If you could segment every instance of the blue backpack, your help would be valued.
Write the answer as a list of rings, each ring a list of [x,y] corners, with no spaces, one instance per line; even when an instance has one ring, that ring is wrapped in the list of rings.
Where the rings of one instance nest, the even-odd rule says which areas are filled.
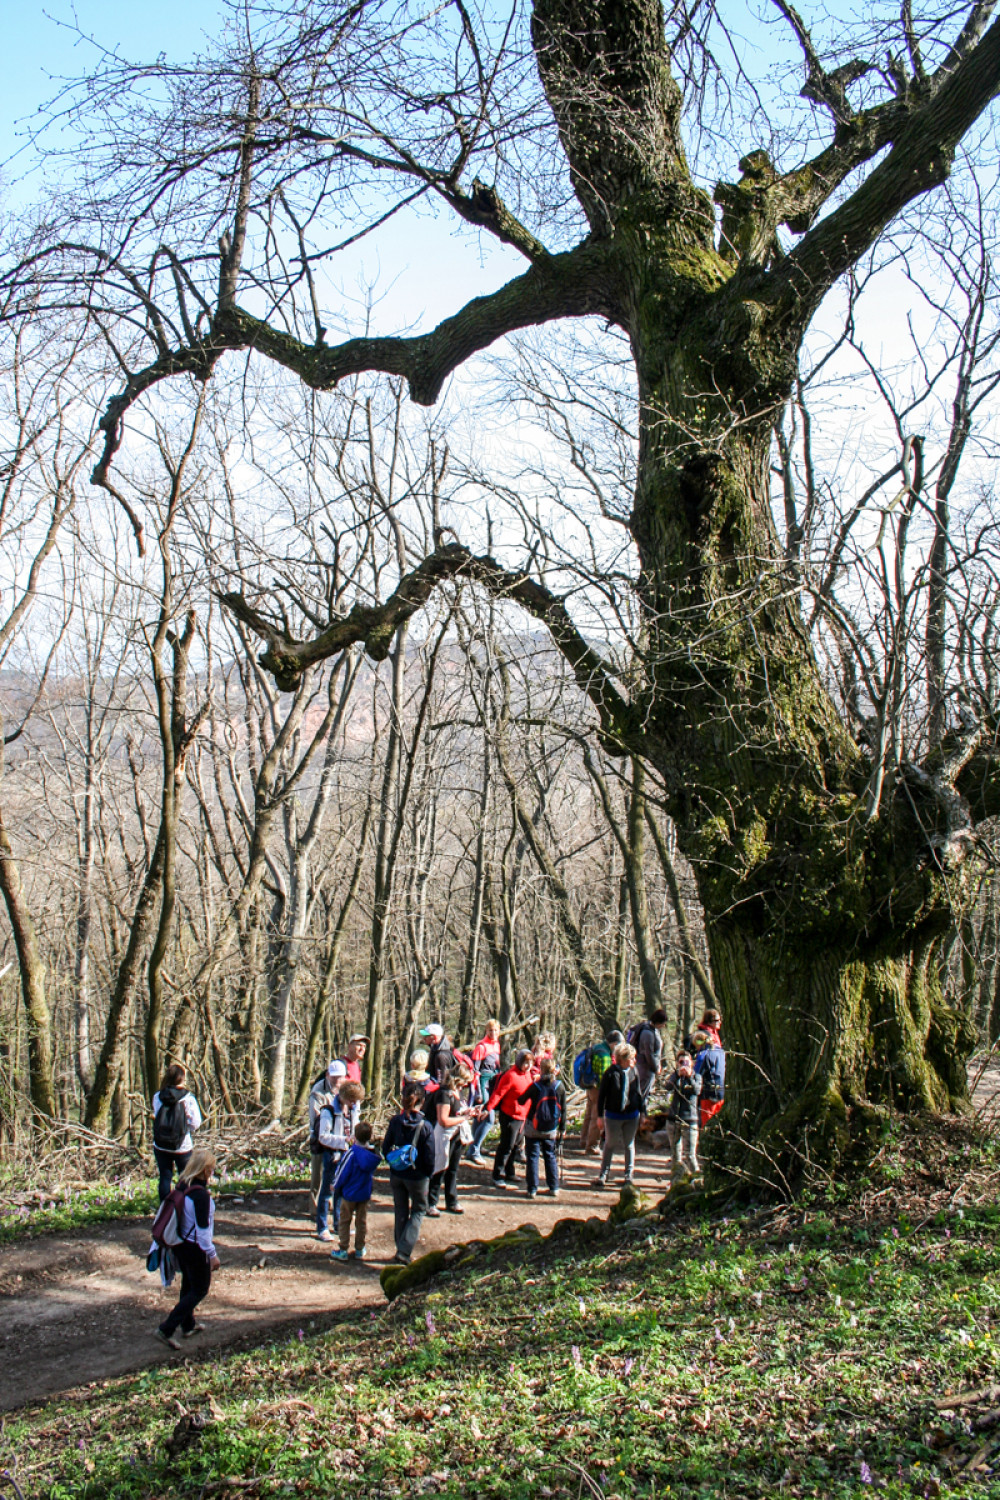
[[[413,1138],[410,1142],[395,1148],[386,1154],[386,1161],[391,1169],[399,1172],[409,1169],[416,1164],[418,1153],[415,1142],[418,1134],[425,1122],[422,1117],[413,1128]]]
[[[574,1060],[572,1069],[574,1084],[578,1087],[586,1089],[592,1088],[597,1085],[598,1080],[593,1067],[594,1046],[588,1046],[581,1051]]]
[[[711,1102],[719,1102],[724,1100],[725,1066],[725,1054],[722,1048],[714,1045],[705,1049],[697,1059],[696,1069],[702,1080],[701,1099]]]

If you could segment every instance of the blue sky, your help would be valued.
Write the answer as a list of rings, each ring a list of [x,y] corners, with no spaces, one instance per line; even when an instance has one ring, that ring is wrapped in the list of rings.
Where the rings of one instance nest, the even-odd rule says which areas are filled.
[[[27,121],[57,90],[60,80],[75,77],[89,70],[100,54],[77,34],[77,28],[103,47],[133,60],[146,60],[164,52],[174,58],[183,58],[196,49],[203,34],[216,28],[220,12],[213,0],[171,0],[163,6],[144,0],[61,0],[0,0],[3,40],[0,50],[0,161],[5,161],[22,145]],[[5,169],[8,178],[18,175],[19,162]]]

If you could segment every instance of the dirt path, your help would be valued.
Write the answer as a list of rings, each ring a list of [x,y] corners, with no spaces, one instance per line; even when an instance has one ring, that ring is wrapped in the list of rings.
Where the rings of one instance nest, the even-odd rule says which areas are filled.
[[[0,1250],[0,1411],[169,1359],[181,1359],[157,1344],[151,1333],[177,1296],[144,1269],[150,1239],[145,1218],[66,1235],[49,1236]],[[382,1181],[369,1212],[369,1260],[338,1265],[314,1236],[306,1191],[264,1190],[245,1201],[222,1196],[216,1207],[216,1241],[222,1264],[204,1308],[206,1332],[183,1347],[185,1356],[253,1340],[284,1325],[294,1329],[347,1309],[385,1306],[377,1275],[393,1253],[391,1200]],[[489,1171],[463,1166],[459,1186],[465,1214],[425,1220],[419,1250],[442,1248],[457,1241],[495,1235],[528,1221],[544,1231],[561,1217],[606,1213],[617,1195],[592,1189],[595,1161],[567,1152],[561,1196],[553,1201],[544,1191],[530,1203],[521,1188],[501,1194],[489,1188]],[[635,1180],[647,1190],[662,1191],[665,1155],[641,1152]]]

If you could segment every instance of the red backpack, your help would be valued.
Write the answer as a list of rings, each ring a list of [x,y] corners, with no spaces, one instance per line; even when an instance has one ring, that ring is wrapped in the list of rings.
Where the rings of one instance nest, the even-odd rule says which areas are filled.
[[[169,1192],[160,1205],[154,1218],[151,1231],[154,1242],[162,1248],[172,1248],[185,1241],[181,1228],[183,1221],[183,1206],[189,1186],[179,1184]]]

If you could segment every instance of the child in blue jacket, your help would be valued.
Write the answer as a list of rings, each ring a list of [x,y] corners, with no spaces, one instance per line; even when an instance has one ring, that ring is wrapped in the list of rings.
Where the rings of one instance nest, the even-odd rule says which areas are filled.
[[[374,1173],[381,1164],[381,1157],[369,1145],[372,1135],[372,1125],[362,1121],[355,1126],[353,1144],[344,1157],[334,1181],[335,1190],[340,1198],[339,1247],[331,1252],[333,1260],[344,1262],[349,1258],[350,1231],[352,1219],[355,1225],[355,1259],[364,1259],[366,1255],[367,1211],[372,1194]]]

